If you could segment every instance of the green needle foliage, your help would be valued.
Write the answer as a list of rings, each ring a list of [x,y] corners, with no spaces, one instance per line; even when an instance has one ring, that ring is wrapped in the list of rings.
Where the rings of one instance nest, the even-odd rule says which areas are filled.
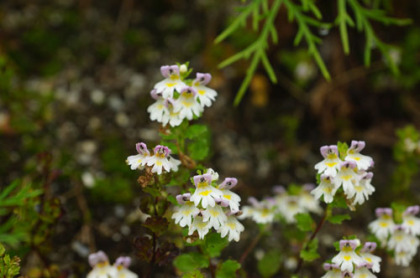
[[[356,0],[338,0],[338,13],[335,24],[339,26],[340,34],[345,54],[349,54],[350,50],[347,26],[356,27],[359,32],[364,32],[366,41],[364,55],[364,62],[366,67],[369,67],[371,62],[371,52],[374,47],[377,47],[385,58],[391,70],[394,74],[398,74],[399,72],[397,65],[390,55],[390,49],[392,46],[383,42],[375,33],[372,26],[372,21],[376,21],[386,25],[396,25],[403,26],[411,23],[411,19],[397,19],[386,16],[385,11],[380,9],[376,3],[372,3],[370,8],[365,7]],[[354,16],[355,20],[349,15],[347,8],[351,9]]]
[[[302,41],[306,42],[308,53],[313,57],[325,79],[330,81],[331,77],[318,49],[318,45],[322,44],[322,39],[314,33],[313,28],[320,29],[330,29],[334,24],[322,22],[322,14],[314,0],[302,0],[298,2],[291,0],[251,0],[241,8],[239,14],[233,22],[215,39],[215,43],[221,42],[245,26],[250,18],[253,31],[258,34],[257,39],[244,49],[220,63],[218,67],[222,68],[243,59],[250,61],[245,77],[234,100],[234,105],[238,105],[243,97],[259,65],[262,64],[270,79],[273,83],[277,82],[276,74],[267,56],[270,41],[274,45],[278,43],[278,38],[275,20],[279,13],[280,8],[284,7],[288,13],[289,22],[295,22],[298,26],[294,41],[295,46],[299,45]],[[386,16],[385,11],[381,9],[378,1],[364,1],[363,5],[357,0],[337,0],[337,16],[334,25],[339,27],[344,53],[350,54],[350,46],[348,32],[348,27],[355,27],[359,31],[364,33],[366,40],[364,55],[364,62],[367,68],[371,62],[371,51],[376,46],[381,52],[393,73],[398,74],[398,69],[390,54],[390,46],[378,38],[372,26],[372,20],[387,25],[408,25],[411,21],[407,19],[397,19]],[[348,8],[354,16],[355,20],[350,16]]]

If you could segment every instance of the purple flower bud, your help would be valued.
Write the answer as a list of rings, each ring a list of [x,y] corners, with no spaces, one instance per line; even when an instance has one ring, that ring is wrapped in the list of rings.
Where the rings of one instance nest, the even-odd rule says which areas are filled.
[[[197,175],[193,177],[194,182],[195,186],[198,186],[199,183],[204,182],[208,182],[206,183],[211,184],[212,178],[211,174],[204,174],[202,175]]]
[[[147,150],[147,145],[145,143],[141,142],[136,144],[136,149],[138,153],[143,155],[145,154],[149,155],[150,153],[148,149]]]
[[[240,210],[236,210],[238,211],[227,211],[226,214],[228,216],[238,216],[242,214],[242,211]]]
[[[211,74],[207,73],[196,73],[196,78],[193,83],[193,84],[198,83],[203,86],[208,84],[210,81],[212,77]]]
[[[277,185],[273,187],[273,192],[277,194],[282,194],[286,192],[286,191],[284,187],[285,186],[279,185]]]
[[[197,95],[197,91],[192,87],[185,87],[183,88],[182,88],[180,93],[192,94],[192,96],[196,96]]]
[[[351,247],[353,250],[356,249],[356,248],[358,244],[358,240],[340,240],[340,249],[343,249],[345,247]]]
[[[328,154],[329,148],[329,146],[322,146],[320,149],[320,151],[323,157],[326,158]]]
[[[411,206],[406,209],[404,213],[404,215],[417,215],[415,214],[419,213],[420,209],[420,206],[416,205],[417,206]]]
[[[162,154],[166,157],[167,157],[171,154],[171,150],[167,147],[162,145],[157,145],[154,149],[154,154]]]
[[[90,254],[88,258],[89,264],[93,267],[99,263],[104,262],[108,262],[109,260],[106,254],[102,251],[98,251],[98,252]]]
[[[168,78],[173,75],[179,75],[179,67],[176,65],[168,66],[167,64],[166,66],[162,66],[160,70],[161,70],[161,74],[166,78]]]
[[[115,265],[118,266],[123,266],[124,268],[128,268],[130,266],[131,262],[131,258],[129,257],[125,257],[121,256],[123,257],[118,257],[116,261],[115,260]]]
[[[219,205],[223,207],[228,207],[229,205],[229,200],[228,200],[221,198],[218,197],[214,198],[215,202]]]
[[[364,149],[365,145],[366,145],[364,141],[359,141],[353,140],[351,143],[351,145],[349,149],[349,150],[353,150],[358,153],[362,150]]]
[[[316,186],[312,183],[307,183],[303,185],[303,189],[306,191],[312,191],[315,187]]]
[[[324,270],[327,271],[331,270],[332,268],[332,264],[326,263],[324,263],[323,266]]]
[[[161,93],[158,93],[156,89],[153,89],[150,93],[150,94],[153,99],[157,100],[161,97]]]
[[[233,188],[237,183],[237,179],[235,178],[225,178],[225,180],[219,185],[219,189],[229,189],[229,190]]]
[[[373,176],[373,173],[371,172],[367,172],[363,174],[362,179],[367,180],[371,180]]]
[[[248,201],[252,206],[256,207],[260,207],[260,203],[258,201],[255,197],[250,197],[249,196]]]
[[[376,249],[377,245],[375,242],[366,242],[363,247],[361,251],[361,252],[365,253],[368,252],[372,252]]]
[[[356,162],[352,161],[344,161],[340,163],[340,169],[346,168],[355,169],[357,165]]]

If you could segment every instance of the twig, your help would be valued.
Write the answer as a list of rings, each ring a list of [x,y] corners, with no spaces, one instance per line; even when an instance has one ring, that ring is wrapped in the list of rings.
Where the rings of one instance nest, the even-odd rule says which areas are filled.
[[[240,262],[241,266],[246,259],[249,254],[255,247],[261,238],[263,233],[264,232],[260,231],[257,237],[254,238],[254,239],[242,255],[239,260],[239,264]]]
[[[308,241],[305,245],[304,250],[307,250],[311,242],[316,236],[317,234],[320,230],[325,222],[327,215],[327,209],[325,209],[324,212],[323,216],[319,222],[316,228],[310,237]],[[299,273],[300,270],[303,264],[303,259],[300,257],[297,267],[294,273],[296,274]]]

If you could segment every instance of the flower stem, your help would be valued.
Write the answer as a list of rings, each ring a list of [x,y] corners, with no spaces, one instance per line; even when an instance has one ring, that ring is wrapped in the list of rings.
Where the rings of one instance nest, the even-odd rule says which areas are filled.
[[[316,236],[321,229],[327,217],[327,215],[330,209],[328,206],[324,211],[323,217],[322,217],[313,233],[311,235],[308,241],[304,246],[304,250],[306,250],[309,246],[311,242]],[[297,274],[298,274],[304,262],[301,256],[299,259],[299,261],[297,267],[294,273]]]
[[[254,249],[261,238],[263,233],[261,230],[258,235],[254,239],[242,255],[239,260],[239,262],[242,266],[243,263],[246,259],[250,252]]]

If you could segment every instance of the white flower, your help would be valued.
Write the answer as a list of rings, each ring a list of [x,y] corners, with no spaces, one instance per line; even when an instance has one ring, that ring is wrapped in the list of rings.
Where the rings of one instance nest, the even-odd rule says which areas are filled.
[[[180,95],[178,99],[174,102],[174,111],[175,113],[179,113],[179,115],[182,119],[186,118],[189,120],[193,119],[194,115],[199,116],[203,110],[201,106],[198,102],[196,97],[197,93],[196,90],[191,87],[183,87],[181,91],[180,90]]]
[[[150,152],[149,152],[145,143],[141,142],[136,144],[136,149],[138,153],[137,155],[134,155],[127,157],[126,163],[130,166],[131,170],[139,169],[143,169],[146,163],[146,159],[150,156]]]
[[[385,245],[388,237],[393,231],[395,224],[392,217],[392,209],[388,208],[377,208],[375,211],[376,215],[378,219],[370,223],[368,227],[373,234],[381,241],[382,245]]]
[[[359,186],[359,178],[360,178],[356,171],[356,164],[352,161],[346,161],[340,163],[340,170],[337,174],[334,180],[337,186],[343,186],[343,189],[347,197],[348,198],[352,198],[356,193],[355,186]]]
[[[232,189],[237,183],[237,179],[235,178],[225,178],[225,180],[218,187],[218,188],[221,192],[221,198],[226,201],[227,201],[232,212],[240,211],[239,210],[239,204],[241,200],[240,196],[229,190]]]
[[[167,99],[162,98],[161,93],[157,93],[156,89],[155,89],[151,91],[151,95],[156,101],[147,108],[147,112],[150,114],[150,118],[152,121],[156,121],[161,122],[163,121],[164,116],[170,114],[167,103]]]
[[[375,275],[369,271],[369,267],[371,266],[365,263],[360,264],[362,265],[357,266],[353,276],[353,278],[376,278],[376,275]]]
[[[355,192],[356,192],[354,197],[353,204],[353,205],[358,204],[362,204],[367,200],[369,199],[369,195],[371,195],[375,190],[375,189],[371,184],[371,180],[373,175],[374,174],[370,172],[368,173],[364,173],[360,180],[358,184],[354,186]]]
[[[325,198],[323,199],[325,203],[331,203],[336,192],[338,188],[338,186],[334,183],[332,178],[328,175],[322,174],[320,178],[321,182],[320,183],[316,188],[311,191],[311,195],[312,193],[316,199],[320,199],[322,195]]]
[[[362,258],[358,255],[354,251],[360,242],[357,240],[340,240],[340,251],[332,260],[333,263],[339,265],[342,271],[346,271],[353,272],[354,266],[355,265],[359,265],[363,263],[364,262]]]
[[[154,155],[152,156],[147,157],[146,161],[146,165],[149,166],[153,166],[152,171],[153,173],[157,173],[158,175],[162,174],[163,169],[167,172],[173,171],[177,171],[178,170],[178,166],[180,163],[180,161],[171,157],[170,154],[171,152],[169,148],[165,146],[159,145],[157,145],[154,149]]]
[[[314,186],[313,184],[305,184],[304,186],[303,184],[303,189],[298,196],[299,198],[299,206],[310,212],[316,213],[318,214],[322,213],[322,209],[318,200],[318,199],[315,198],[309,193],[313,190]]]
[[[333,145],[329,146],[324,146],[320,148],[321,153],[324,158],[325,159],[315,165],[315,169],[319,171],[317,172],[320,174],[324,173],[326,175],[333,177],[335,177],[339,168],[341,160],[340,159],[338,155],[338,150],[337,146]]]
[[[215,207],[208,206],[206,210],[201,211],[201,213],[203,217],[203,222],[208,222],[210,226],[217,230],[226,223],[227,219],[227,217],[223,210],[221,206],[217,205],[213,206]]]
[[[420,235],[420,219],[414,216],[415,215],[419,212],[420,208],[420,206],[412,206],[407,208],[402,217],[403,221],[402,225],[410,234],[415,235],[415,236]]]
[[[198,232],[199,236],[200,239],[204,239],[205,235],[208,233],[211,227],[210,222],[204,222],[202,216],[199,216],[199,215],[195,217],[193,222],[191,226],[189,227],[189,231],[188,235],[192,235],[196,230]]]
[[[357,141],[353,140],[350,147],[347,151],[347,156],[345,157],[345,161],[352,161],[356,163],[359,170],[366,170],[372,166],[373,166],[373,160],[370,156],[366,156],[359,153],[365,146],[365,142],[363,141]]]
[[[228,239],[230,241],[234,240],[237,242],[239,241],[240,235],[241,232],[244,231],[244,226],[238,221],[234,215],[229,215],[225,224],[221,226],[218,232],[220,233],[222,238],[223,238],[228,234],[229,234]]]
[[[206,107],[204,106],[210,107],[212,103],[217,95],[216,91],[205,86],[210,82],[211,78],[211,75],[207,73],[196,73],[196,78],[193,82],[191,87],[195,89],[197,93],[197,97],[199,100],[202,107]]]
[[[157,92],[162,94],[163,98],[172,98],[175,90],[179,92],[180,92],[182,88],[186,86],[184,82],[181,81],[179,73],[179,68],[176,64],[171,66],[162,66],[161,68],[161,72],[165,79],[155,84],[154,88]]]
[[[167,125],[169,122],[169,125],[173,127],[178,126],[181,124],[184,119],[185,118],[181,116],[179,112],[175,112],[174,109],[174,105],[176,105],[176,101],[170,98],[165,100],[165,104],[167,107],[167,111],[163,116],[161,121],[163,126]]]
[[[130,266],[131,262],[131,258],[127,257],[119,257],[114,264],[114,266],[116,269],[117,270],[115,276],[112,277],[119,278],[138,278],[138,275],[129,270],[128,267]]]
[[[250,197],[247,201],[253,205],[251,206],[244,206],[242,212],[242,213],[239,217],[239,219],[250,218],[257,223],[264,224],[273,222],[275,214],[275,211],[274,202],[268,200],[264,200],[260,202],[255,198],[254,197]]]
[[[324,263],[323,267],[326,272],[327,270],[326,274],[321,277],[322,278],[342,278],[341,270],[339,266],[339,265],[334,264]]]
[[[299,204],[299,196],[289,195],[283,203],[279,204],[278,209],[278,210],[285,219],[287,223],[294,223],[296,222],[295,215],[299,213],[304,213],[305,209],[301,206]]]
[[[396,252],[403,252],[401,251],[407,252],[414,255],[417,251],[417,249],[420,243],[417,237],[411,235],[407,233],[406,229],[402,226],[401,225],[397,225],[394,227],[394,231],[390,238],[388,242],[388,247],[390,250],[394,250]]]
[[[199,175],[193,177],[194,182],[196,187],[195,193],[191,196],[190,200],[197,206],[201,203],[202,208],[206,208],[209,206],[214,207],[216,203],[215,204],[215,199],[220,199],[221,195],[220,190],[213,187],[211,183],[212,178],[210,174],[205,174]]]
[[[363,247],[363,248],[360,252],[361,257],[367,264],[371,265],[371,268],[373,272],[379,273],[380,271],[380,262],[383,260],[378,256],[372,254],[372,252],[376,249],[376,245],[377,246],[375,242],[366,242]]]
[[[212,181],[217,181],[219,178],[219,174],[211,168],[208,168],[206,172],[204,173],[206,174],[210,174],[211,176]]]
[[[193,202],[188,201],[184,202],[181,206],[177,207],[171,218],[175,219],[175,223],[180,225],[182,227],[188,226],[190,227],[192,223],[192,218],[200,212],[200,210],[195,206]],[[177,198],[178,200],[178,196],[182,196],[187,195],[185,194],[183,195],[178,195]],[[190,193],[186,193],[189,195],[190,195]]]
[[[104,278],[115,277],[117,270],[114,266],[109,265],[109,260],[106,254],[102,251],[98,251],[97,253],[90,254],[89,257],[89,262],[93,269],[88,273],[87,278]]]
[[[394,255],[395,262],[396,264],[401,266],[405,266],[405,267],[409,265],[411,261],[414,256],[415,255],[409,252],[403,251],[399,251],[401,252],[395,252]]]

